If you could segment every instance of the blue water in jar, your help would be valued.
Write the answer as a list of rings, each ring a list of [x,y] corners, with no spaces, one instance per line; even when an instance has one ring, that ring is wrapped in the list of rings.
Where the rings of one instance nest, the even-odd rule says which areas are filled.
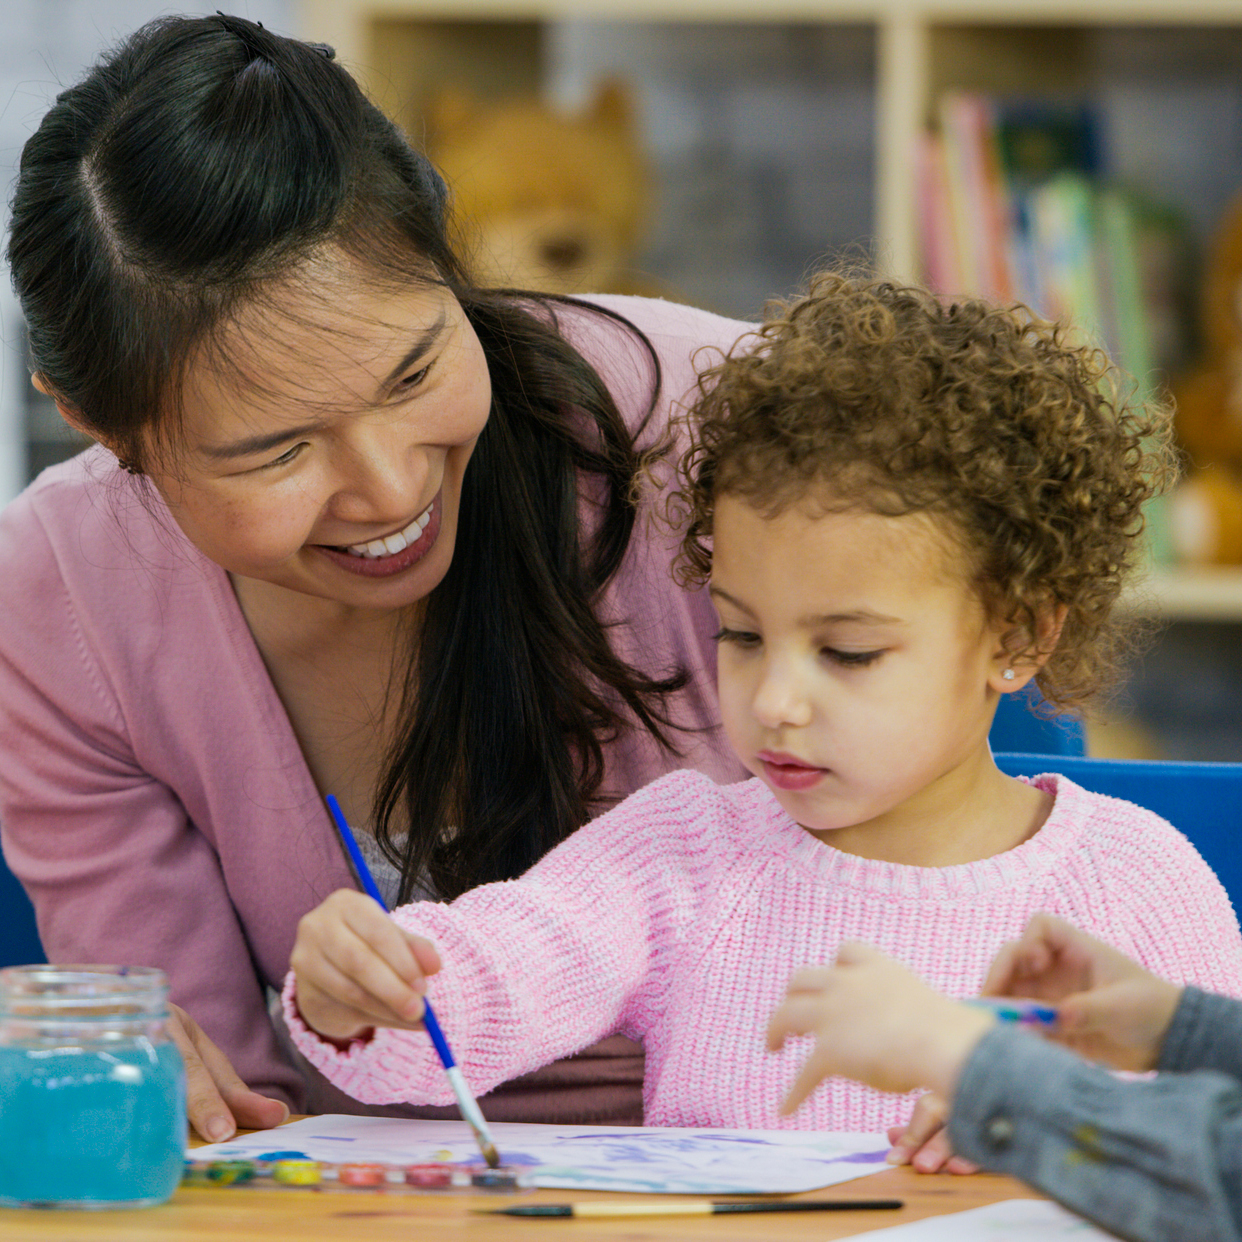
[[[183,1167],[186,1133],[183,1060],[173,1044],[139,1036],[115,1042],[93,1042],[84,1047],[0,1045],[0,1204],[90,1207],[144,1206],[168,1199],[179,1183]]]

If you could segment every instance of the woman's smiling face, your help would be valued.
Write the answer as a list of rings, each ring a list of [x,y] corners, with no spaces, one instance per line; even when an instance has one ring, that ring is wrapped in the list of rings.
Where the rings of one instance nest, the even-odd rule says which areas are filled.
[[[401,287],[379,284],[344,259],[315,263],[258,303],[242,308],[217,345],[223,366],[205,356],[192,363],[185,381],[177,443],[150,447],[148,473],[184,533],[205,555],[231,573],[355,608],[391,610],[423,598],[443,579],[453,556],[464,472],[489,413],[492,389],[481,344],[455,296],[438,284],[417,282]]]

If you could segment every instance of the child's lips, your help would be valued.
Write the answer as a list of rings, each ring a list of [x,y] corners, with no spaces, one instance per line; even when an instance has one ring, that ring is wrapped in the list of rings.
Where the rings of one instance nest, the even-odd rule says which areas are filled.
[[[810,764],[794,756],[779,752],[761,751],[757,756],[770,783],[780,789],[798,791],[811,788],[825,776],[828,769]]]

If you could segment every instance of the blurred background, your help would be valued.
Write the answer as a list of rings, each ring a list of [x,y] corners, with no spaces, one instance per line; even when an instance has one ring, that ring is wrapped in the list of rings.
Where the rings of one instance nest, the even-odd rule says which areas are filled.
[[[792,293],[816,264],[844,258],[927,281],[942,294],[981,293],[1080,321],[1153,397],[1176,396],[1189,473],[1177,496],[1151,512],[1153,573],[1127,606],[1164,623],[1159,636],[1089,740],[1091,753],[1242,761],[1242,206],[1242,0],[961,0],[950,6],[930,0],[599,0],[570,7],[555,0],[234,0],[231,9],[282,32],[331,43],[370,93],[447,172],[463,240],[487,282],[576,292],[619,291],[675,298],[744,319],[759,316],[766,297]],[[22,145],[61,85],[73,82],[102,48],[160,12],[213,12],[218,3],[169,9],[141,0],[5,0],[0,156],[10,180]],[[0,283],[0,503],[11,497],[42,468],[79,448],[28,382],[20,314],[7,280]]]

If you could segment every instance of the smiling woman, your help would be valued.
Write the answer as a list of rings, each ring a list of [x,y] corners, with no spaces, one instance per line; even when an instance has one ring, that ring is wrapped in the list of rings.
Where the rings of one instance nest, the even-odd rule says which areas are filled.
[[[445,185],[322,47],[279,37],[239,18],[161,19],[136,32],[58,99],[23,151],[8,252],[29,330],[33,379],[98,446],[41,476],[0,518],[0,570],[8,587],[0,625],[0,812],[6,856],[32,895],[50,960],[149,963],[168,972],[190,1075],[190,1118],[208,1138],[279,1119],[284,1109],[358,1111],[290,1050],[266,1000],[285,974],[299,918],[351,878],[321,802],[331,791],[364,834],[393,903],[516,876],[599,809],[674,767],[691,766],[720,779],[741,775],[717,734],[712,610],[703,591],[678,589],[669,571],[675,540],[649,526],[635,486],[643,453],[660,444],[677,453],[668,415],[695,386],[694,356],[706,346],[727,351],[744,325],[644,299],[557,299],[476,287],[445,236]],[[641,1069],[635,1047],[612,1042],[488,1098],[491,1118],[637,1120]]]

